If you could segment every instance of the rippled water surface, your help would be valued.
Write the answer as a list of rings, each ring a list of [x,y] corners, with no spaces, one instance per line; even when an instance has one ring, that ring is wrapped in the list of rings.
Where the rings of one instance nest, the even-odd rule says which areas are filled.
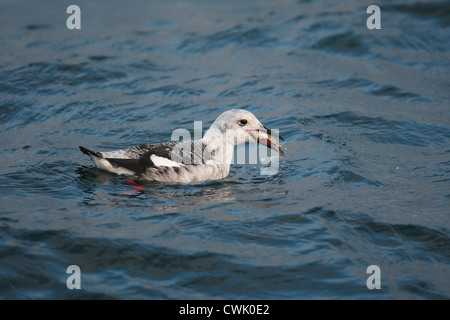
[[[128,1],[78,1],[82,13],[81,30],[66,29],[66,7],[72,3],[64,1],[4,1],[0,3],[0,214],[0,299],[86,298],[163,299],[433,299],[450,298],[449,181],[450,177],[449,66],[450,5],[448,1],[381,1],[382,30],[366,29],[366,7],[371,4],[358,1]],[[278,128],[285,139],[286,154],[276,175],[263,177],[256,165],[235,165],[226,180],[193,185],[169,185],[142,182],[143,191],[121,177],[96,169],[78,149],[79,144],[99,150],[113,150],[140,143],[169,141],[174,128],[193,130],[193,121],[203,120],[206,128],[222,111],[239,107],[253,112],[267,127]],[[68,290],[66,284],[68,265],[80,266],[82,290]],[[381,290],[369,290],[366,285],[368,265],[378,265],[381,270]]]

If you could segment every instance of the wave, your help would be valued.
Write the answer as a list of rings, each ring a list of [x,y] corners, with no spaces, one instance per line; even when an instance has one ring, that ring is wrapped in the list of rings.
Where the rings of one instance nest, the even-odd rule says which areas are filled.
[[[415,121],[404,121],[387,119],[382,117],[372,117],[364,116],[351,112],[340,112],[338,113],[322,116],[316,116],[316,119],[329,121],[339,126],[344,126],[349,128],[353,131],[357,131],[360,136],[372,142],[387,144],[399,144],[420,147],[429,147],[433,144],[441,146],[447,145],[450,138],[450,128],[429,124],[420,123]]]

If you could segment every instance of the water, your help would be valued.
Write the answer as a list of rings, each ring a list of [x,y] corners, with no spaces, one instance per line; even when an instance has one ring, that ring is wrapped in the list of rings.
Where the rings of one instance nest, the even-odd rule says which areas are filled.
[[[66,29],[66,7],[73,3],[62,1],[5,1],[0,4],[0,141],[2,156],[0,172],[0,297],[4,299],[90,298],[155,299],[444,299],[450,298],[449,180],[450,176],[449,55],[450,5],[444,1],[392,1],[380,3],[382,30],[366,29],[367,5],[357,1],[131,1],[126,6],[120,1],[78,1],[82,14],[81,30]],[[234,165],[230,176],[222,181],[187,186],[143,183],[143,193],[123,178],[94,168],[87,157],[77,150],[79,145],[108,151],[140,143],[168,141],[174,128],[193,129],[193,120],[203,120],[206,128],[222,111],[242,107],[253,112],[266,126],[279,129],[285,139],[286,155],[276,176],[262,176],[255,165]],[[70,264],[81,267],[81,290],[68,290],[66,269]],[[381,272],[381,290],[369,290],[366,285],[368,265],[379,265]]]

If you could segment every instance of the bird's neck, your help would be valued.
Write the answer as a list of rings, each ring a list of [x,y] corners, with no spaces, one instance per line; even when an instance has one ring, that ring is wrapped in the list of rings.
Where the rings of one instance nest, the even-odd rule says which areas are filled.
[[[218,164],[222,164],[229,167],[232,162],[235,144],[234,141],[234,137],[229,136],[216,128],[212,126],[205,134],[202,140],[207,146],[207,151],[210,155],[213,161]]]

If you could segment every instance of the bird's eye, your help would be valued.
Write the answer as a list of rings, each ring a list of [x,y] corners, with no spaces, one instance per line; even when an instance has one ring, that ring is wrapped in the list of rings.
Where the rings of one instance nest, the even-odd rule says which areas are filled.
[[[242,119],[238,121],[238,124],[242,126],[246,125],[247,124],[247,120],[246,119]]]

